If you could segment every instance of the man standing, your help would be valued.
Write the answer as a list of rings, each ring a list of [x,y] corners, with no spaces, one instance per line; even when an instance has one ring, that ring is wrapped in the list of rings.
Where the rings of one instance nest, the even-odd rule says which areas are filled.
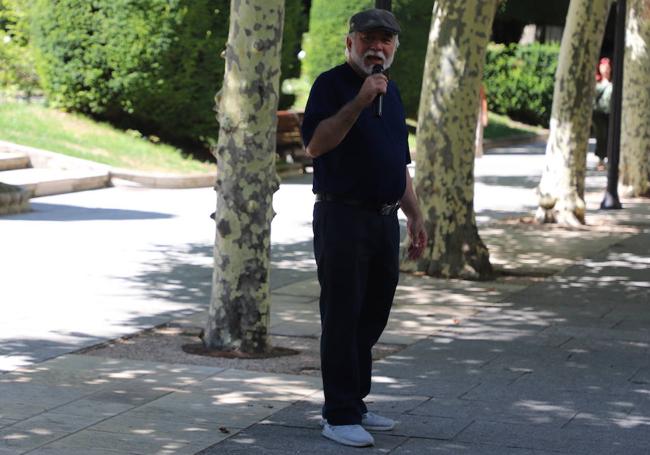
[[[314,160],[313,190],[316,195],[313,220],[315,255],[321,289],[320,302],[321,324],[321,366],[325,399],[323,410],[323,436],[349,446],[368,446],[374,444],[373,438],[366,430],[389,431],[396,425],[393,420],[368,411],[363,400],[371,391],[372,347],[378,340],[387,322],[399,275],[399,225],[396,213],[400,205],[407,217],[407,228],[410,239],[409,256],[413,259],[420,256],[427,242],[421,214],[406,165],[410,162],[404,109],[396,85],[381,72],[391,66],[398,43],[399,25],[392,13],[379,9],[370,9],[351,16],[346,44],[346,62],[320,75],[313,85],[305,111],[302,133],[307,152]]]

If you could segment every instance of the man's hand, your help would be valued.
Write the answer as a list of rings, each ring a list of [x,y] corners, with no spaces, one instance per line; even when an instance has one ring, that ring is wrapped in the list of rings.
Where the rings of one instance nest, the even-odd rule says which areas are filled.
[[[407,168],[405,168],[406,188],[403,196],[401,199],[401,207],[407,218],[407,230],[410,241],[408,248],[408,259],[413,260],[418,259],[422,254],[427,245],[428,240],[423,221],[423,217],[418,204],[410,174]]]
[[[410,241],[408,248],[408,260],[416,260],[421,256],[427,244],[427,236],[421,216],[414,217],[407,217],[407,230]]]
[[[342,141],[354,124],[360,114],[367,106],[371,104],[377,95],[386,93],[388,84],[388,80],[385,75],[378,73],[366,77],[362,86],[359,92],[355,98],[346,104],[334,115],[320,122],[314,133],[310,142],[306,148],[307,155],[312,158],[316,158],[328,152],[338,145]]]
[[[366,77],[360,90],[356,97],[356,101],[362,109],[370,105],[378,94],[383,94],[387,93],[388,79],[383,73],[376,73],[378,74],[373,74]]]

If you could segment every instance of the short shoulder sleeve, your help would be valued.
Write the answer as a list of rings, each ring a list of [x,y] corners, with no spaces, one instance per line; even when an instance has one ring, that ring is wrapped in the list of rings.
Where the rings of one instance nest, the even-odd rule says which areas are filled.
[[[304,145],[308,145],[318,125],[321,121],[334,115],[341,108],[337,104],[335,95],[336,89],[334,81],[331,72],[320,74],[312,86],[305,110],[301,131]]]

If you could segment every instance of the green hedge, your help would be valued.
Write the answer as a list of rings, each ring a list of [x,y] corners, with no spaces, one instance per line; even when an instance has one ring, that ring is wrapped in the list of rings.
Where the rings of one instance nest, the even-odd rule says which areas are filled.
[[[300,76],[301,66],[298,55],[301,49],[302,34],[306,31],[308,24],[308,18],[304,8],[303,0],[285,0],[285,20],[283,34],[281,75],[281,80],[296,78]],[[279,101],[279,109],[286,109],[292,106],[296,96],[282,94]]]
[[[32,37],[37,49],[37,66],[49,101],[56,106],[106,119],[120,126],[139,130],[179,144],[203,148],[216,140],[218,130],[214,110],[214,96],[223,81],[224,61],[220,56],[227,40],[229,0],[69,0],[33,0],[32,21]],[[301,28],[301,0],[288,0],[283,69],[288,75],[296,72],[297,60],[295,54],[299,44]]]
[[[304,79],[311,84],[320,73],[344,61],[345,40],[348,30],[348,21],[350,16],[357,12],[374,6],[374,0],[313,0],[310,13],[309,32],[304,35],[303,47],[306,53],[302,69]],[[393,0],[392,9],[403,29],[400,38],[400,45],[389,76],[398,83],[408,117],[416,117],[418,107],[429,31],[433,6],[431,2],[424,2],[420,0]]]
[[[559,44],[534,44],[527,46],[511,46],[490,45],[486,54],[485,82],[490,110],[523,122],[548,126],[551,111],[555,71],[559,52]],[[417,118],[422,78],[433,4],[416,0],[393,0],[393,11],[402,25],[403,31],[391,76],[398,83],[408,116],[412,118]],[[343,61],[344,57],[344,38],[347,32],[347,20],[355,12],[374,5],[374,1],[354,0],[313,0],[310,18],[310,32],[305,35],[304,46],[307,55],[303,63],[303,79],[310,84],[323,71]],[[504,7],[500,14],[509,14],[520,9],[511,6],[516,2],[508,2],[509,9]],[[562,3],[553,0],[553,5]]]
[[[520,46],[513,44],[505,46],[492,44],[487,49],[484,76],[489,110],[498,113],[507,115],[516,120],[526,123],[548,127],[550,119],[553,98],[554,78],[558,60],[559,50],[559,44],[535,44]]]
[[[13,95],[29,96],[39,93],[40,87],[29,42],[26,8],[21,0],[0,0],[0,91]]]

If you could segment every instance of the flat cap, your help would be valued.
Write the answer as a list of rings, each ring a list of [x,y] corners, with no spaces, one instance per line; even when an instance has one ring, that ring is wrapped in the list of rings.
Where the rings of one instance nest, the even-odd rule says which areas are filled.
[[[390,32],[394,34],[399,34],[401,30],[399,23],[393,14],[389,11],[382,9],[373,8],[354,14],[350,19],[349,23],[350,27],[349,32],[362,32],[374,29],[382,29]]]

